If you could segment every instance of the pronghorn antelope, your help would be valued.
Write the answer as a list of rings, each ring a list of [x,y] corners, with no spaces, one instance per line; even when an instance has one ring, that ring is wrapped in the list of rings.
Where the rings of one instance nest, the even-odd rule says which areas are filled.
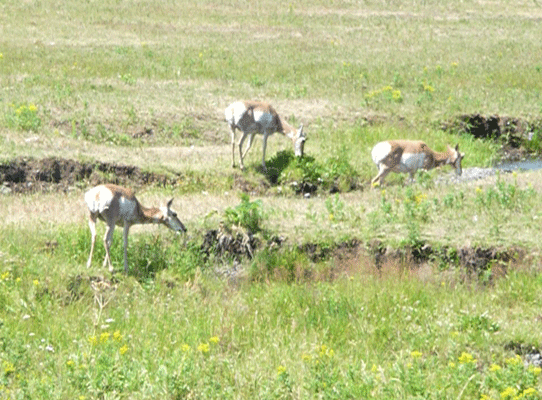
[[[372,150],[371,156],[379,171],[377,176],[372,181],[373,186],[378,183],[382,184],[387,174],[391,172],[402,173],[409,173],[411,181],[413,181],[415,172],[419,169],[429,170],[439,166],[448,164],[454,167],[457,175],[462,175],[461,162],[465,154],[459,152],[459,144],[454,148],[448,146],[446,151],[441,153],[433,151],[422,141],[398,140],[391,140],[377,143]]]
[[[127,255],[127,246],[129,230],[132,225],[137,224],[158,223],[166,226],[176,232],[186,232],[186,228],[178,218],[176,213],[171,209],[172,199],[164,206],[158,208],[154,207],[148,208],[142,206],[136,198],[132,190],[111,184],[97,186],[85,192],[85,201],[89,210],[89,225],[91,233],[91,249],[86,267],[90,267],[96,238],[96,220],[100,217],[107,225],[104,237],[104,243],[106,254],[103,264],[104,268],[108,263],[111,273],[113,269],[110,258],[110,251],[115,225],[124,226],[124,269],[126,274],[128,270]]]
[[[256,133],[263,134],[263,146],[262,167],[266,170],[265,157],[268,136],[276,132],[280,132],[290,138],[293,142],[295,155],[301,157],[304,151],[304,145],[306,138],[302,124],[297,130],[280,117],[272,106],[268,103],[253,101],[239,101],[233,103],[225,109],[225,117],[230,127],[231,132],[232,152],[232,167],[235,167],[235,133],[237,128],[243,132],[242,136],[238,144],[240,157],[240,168],[244,169],[243,159],[251,147],[254,137]],[[248,143],[244,152],[242,150],[243,143],[249,134]]]

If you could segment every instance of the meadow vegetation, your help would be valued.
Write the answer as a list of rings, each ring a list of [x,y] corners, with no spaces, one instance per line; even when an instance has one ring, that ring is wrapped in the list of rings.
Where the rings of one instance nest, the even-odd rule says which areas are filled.
[[[120,272],[112,275],[100,267],[105,251],[98,242],[92,268],[85,267],[91,245],[82,193],[94,182],[117,179],[110,173],[98,174],[57,191],[14,193],[3,183],[0,190],[0,399],[48,398],[53,399],[391,399],[542,399],[539,328],[542,281],[540,269],[541,172],[502,173],[481,180],[454,184],[437,183],[450,168],[418,173],[415,184],[405,185],[407,176],[391,174],[383,187],[371,188],[368,182],[376,173],[369,151],[381,139],[420,138],[437,152],[456,142],[466,155],[462,168],[491,166],[500,159],[505,138],[477,139],[454,126],[463,115],[494,115],[520,120],[531,140],[521,142],[521,149],[534,154],[541,152],[542,70],[542,8],[536,1],[402,1],[290,2],[111,0],[92,1],[6,0],[0,6],[0,164],[7,165],[17,157],[40,159],[50,157],[138,166],[145,172],[168,175],[167,184],[138,185],[136,194],[146,206],[175,197],[174,207],[190,232],[180,237],[154,225],[133,227],[128,250],[129,275],[122,275],[122,237],[117,231],[110,256]],[[233,100],[267,100],[293,124],[303,123],[307,132],[306,157],[295,160],[289,141],[277,134],[269,139],[267,151],[268,174],[261,170],[261,137],[246,156],[247,171],[232,170],[230,136],[222,112]],[[476,264],[465,263],[464,253],[507,254]],[[226,241],[248,249],[245,253],[217,251]],[[209,232],[215,232],[218,242],[208,244]]]

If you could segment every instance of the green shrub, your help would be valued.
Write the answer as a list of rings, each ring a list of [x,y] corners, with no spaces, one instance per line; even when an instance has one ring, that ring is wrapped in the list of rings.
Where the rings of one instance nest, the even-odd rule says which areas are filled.
[[[261,223],[263,219],[263,208],[261,200],[258,200],[251,202],[248,194],[242,192],[240,196],[241,200],[241,203],[235,207],[230,207],[225,210],[225,223],[228,228],[230,228],[234,226],[243,228],[250,232],[255,233],[261,231]]]
[[[327,191],[349,191],[356,187],[358,180],[358,173],[350,164],[347,157],[343,156],[337,156],[329,158],[321,165],[313,156],[296,157],[290,152],[278,153],[277,157],[282,160],[282,163],[287,165],[282,169],[278,178],[278,183],[283,185],[294,184],[300,190],[306,191],[307,187],[312,188],[320,188]]]

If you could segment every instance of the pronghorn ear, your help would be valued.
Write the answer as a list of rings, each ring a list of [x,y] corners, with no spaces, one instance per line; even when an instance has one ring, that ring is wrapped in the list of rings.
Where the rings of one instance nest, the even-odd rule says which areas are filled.
[[[172,207],[171,206],[173,202],[174,199],[172,197],[172,199],[168,201],[167,206],[168,209]]]
[[[455,146],[455,150],[458,151],[459,151],[459,144],[458,144]]]
[[[303,124],[300,124],[300,126],[298,130],[298,135],[302,137],[306,137],[306,136],[303,130]]]

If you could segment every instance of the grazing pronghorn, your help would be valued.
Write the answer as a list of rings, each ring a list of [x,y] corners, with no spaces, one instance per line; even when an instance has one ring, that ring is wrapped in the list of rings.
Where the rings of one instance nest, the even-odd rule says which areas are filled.
[[[459,150],[459,145],[456,145],[455,149],[448,146],[446,151],[441,153],[433,151],[422,141],[398,140],[391,140],[377,143],[372,150],[371,156],[379,171],[377,176],[372,181],[373,186],[378,183],[382,184],[387,174],[391,172],[402,173],[409,173],[411,181],[413,181],[415,172],[419,169],[429,170],[442,165],[450,165],[454,167],[457,175],[462,175],[461,161],[464,156]]]
[[[243,159],[251,147],[254,137],[256,133],[263,134],[263,146],[262,167],[266,170],[265,157],[268,136],[276,132],[282,133],[288,137],[293,141],[295,155],[299,157],[303,156],[304,149],[304,145],[306,138],[302,124],[297,130],[280,117],[272,106],[268,103],[253,101],[239,101],[233,103],[225,109],[225,117],[231,129],[232,149],[232,167],[235,167],[235,133],[237,128],[243,132],[242,136],[238,144],[240,157],[240,168],[244,169]],[[244,153],[241,149],[246,137],[250,134]]]
[[[154,207],[148,208],[142,206],[136,198],[132,190],[110,184],[95,186],[85,193],[85,200],[89,210],[89,225],[91,233],[91,249],[86,267],[90,267],[96,238],[96,220],[100,217],[107,225],[104,237],[104,243],[106,254],[103,264],[104,268],[108,263],[111,273],[113,269],[109,254],[115,225],[124,226],[124,269],[126,274],[128,270],[127,255],[127,246],[129,230],[132,225],[137,224],[157,223],[162,224],[177,232],[186,232],[186,228],[178,218],[176,213],[171,209],[172,199],[165,206],[158,208]]]

